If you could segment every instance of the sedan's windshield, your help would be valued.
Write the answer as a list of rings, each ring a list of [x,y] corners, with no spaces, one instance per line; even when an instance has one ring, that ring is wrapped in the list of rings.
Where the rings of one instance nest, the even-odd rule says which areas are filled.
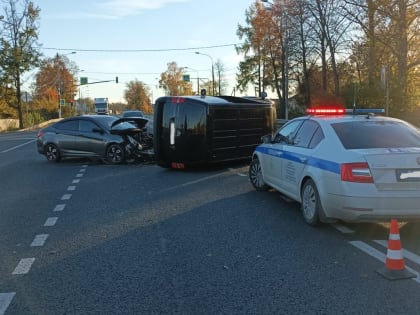
[[[343,145],[347,149],[387,148],[420,147],[420,134],[418,130],[411,125],[395,121],[377,121],[368,120],[362,121],[343,122],[332,124],[332,126]]]

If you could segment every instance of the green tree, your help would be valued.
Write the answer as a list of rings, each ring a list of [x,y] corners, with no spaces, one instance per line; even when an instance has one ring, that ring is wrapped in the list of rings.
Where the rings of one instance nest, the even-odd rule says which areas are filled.
[[[39,61],[40,55],[38,44],[38,24],[40,9],[32,2],[28,0],[2,0],[5,5],[3,15],[1,15],[1,21],[0,58],[0,64],[3,70],[1,74],[3,82],[14,87],[14,96],[9,105],[18,112],[19,124],[19,128],[23,128],[22,97],[21,87],[23,74],[37,66]]]
[[[142,82],[136,79],[136,80],[128,82],[126,86],[126,89],[124,93],[125,100],[127,101],[127,107],[130,109],[134,109],[139,110],[145,113],[152,113],[152,108],[150,94],[151,94],[149,88]]]

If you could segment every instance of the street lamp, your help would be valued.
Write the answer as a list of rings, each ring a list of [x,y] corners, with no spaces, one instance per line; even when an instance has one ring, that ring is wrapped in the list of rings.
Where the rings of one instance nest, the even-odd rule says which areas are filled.
[[[287,4],[288,0],[282,0],[281,3],[283,7],[281,11],[281,25],[283,22],[283,18],[284,20],[284,28],[285,32],[284,47],[284,67],[283,65],[284,73],[284,94],[285,114],[285,118],[286,122],[288,120],[289,98],[288,91],[289,93],[289,66],[288,57],[289,51],[288,43],[289,41],[288,22],[287,14],[284,13],[284,8]],[[266,0],[261,0],[261,1],[270,4],[271,6],[274,4]]]
[[[212,86],[213,96],[215,96],[215,85],[214,70],[214,66],[213,59],[210,55],[202,53],[197,51],[197,52],[194,53],[197,54],[198,54],[206,56],[210,58],[212,66],[211,68],[212,70]]]

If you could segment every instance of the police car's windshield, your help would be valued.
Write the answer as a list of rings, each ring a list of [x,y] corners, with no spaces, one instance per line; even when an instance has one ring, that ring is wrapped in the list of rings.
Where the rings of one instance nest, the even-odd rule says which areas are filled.
[[[364,121],[358,121],[334,123],[332,126],[343,145],[347,149],[388,148],[420,147],[420,134],[418,130],[412,126],[401,122],[391,121],[377,121],[368,120]]]

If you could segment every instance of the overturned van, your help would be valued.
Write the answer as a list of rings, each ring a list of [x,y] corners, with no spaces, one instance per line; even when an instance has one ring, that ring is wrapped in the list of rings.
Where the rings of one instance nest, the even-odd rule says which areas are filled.
[[[275,105],[267,100],[254,99],[226,96],[188,96],[174,97],[168,96],[159,98],[155,101],[154,116],[154,147],[156,163],[162,167],[183,168],[194,165],[223,162],[250,158],[255,147],[261,143],[261,137],[274,131],[276,118]]]

